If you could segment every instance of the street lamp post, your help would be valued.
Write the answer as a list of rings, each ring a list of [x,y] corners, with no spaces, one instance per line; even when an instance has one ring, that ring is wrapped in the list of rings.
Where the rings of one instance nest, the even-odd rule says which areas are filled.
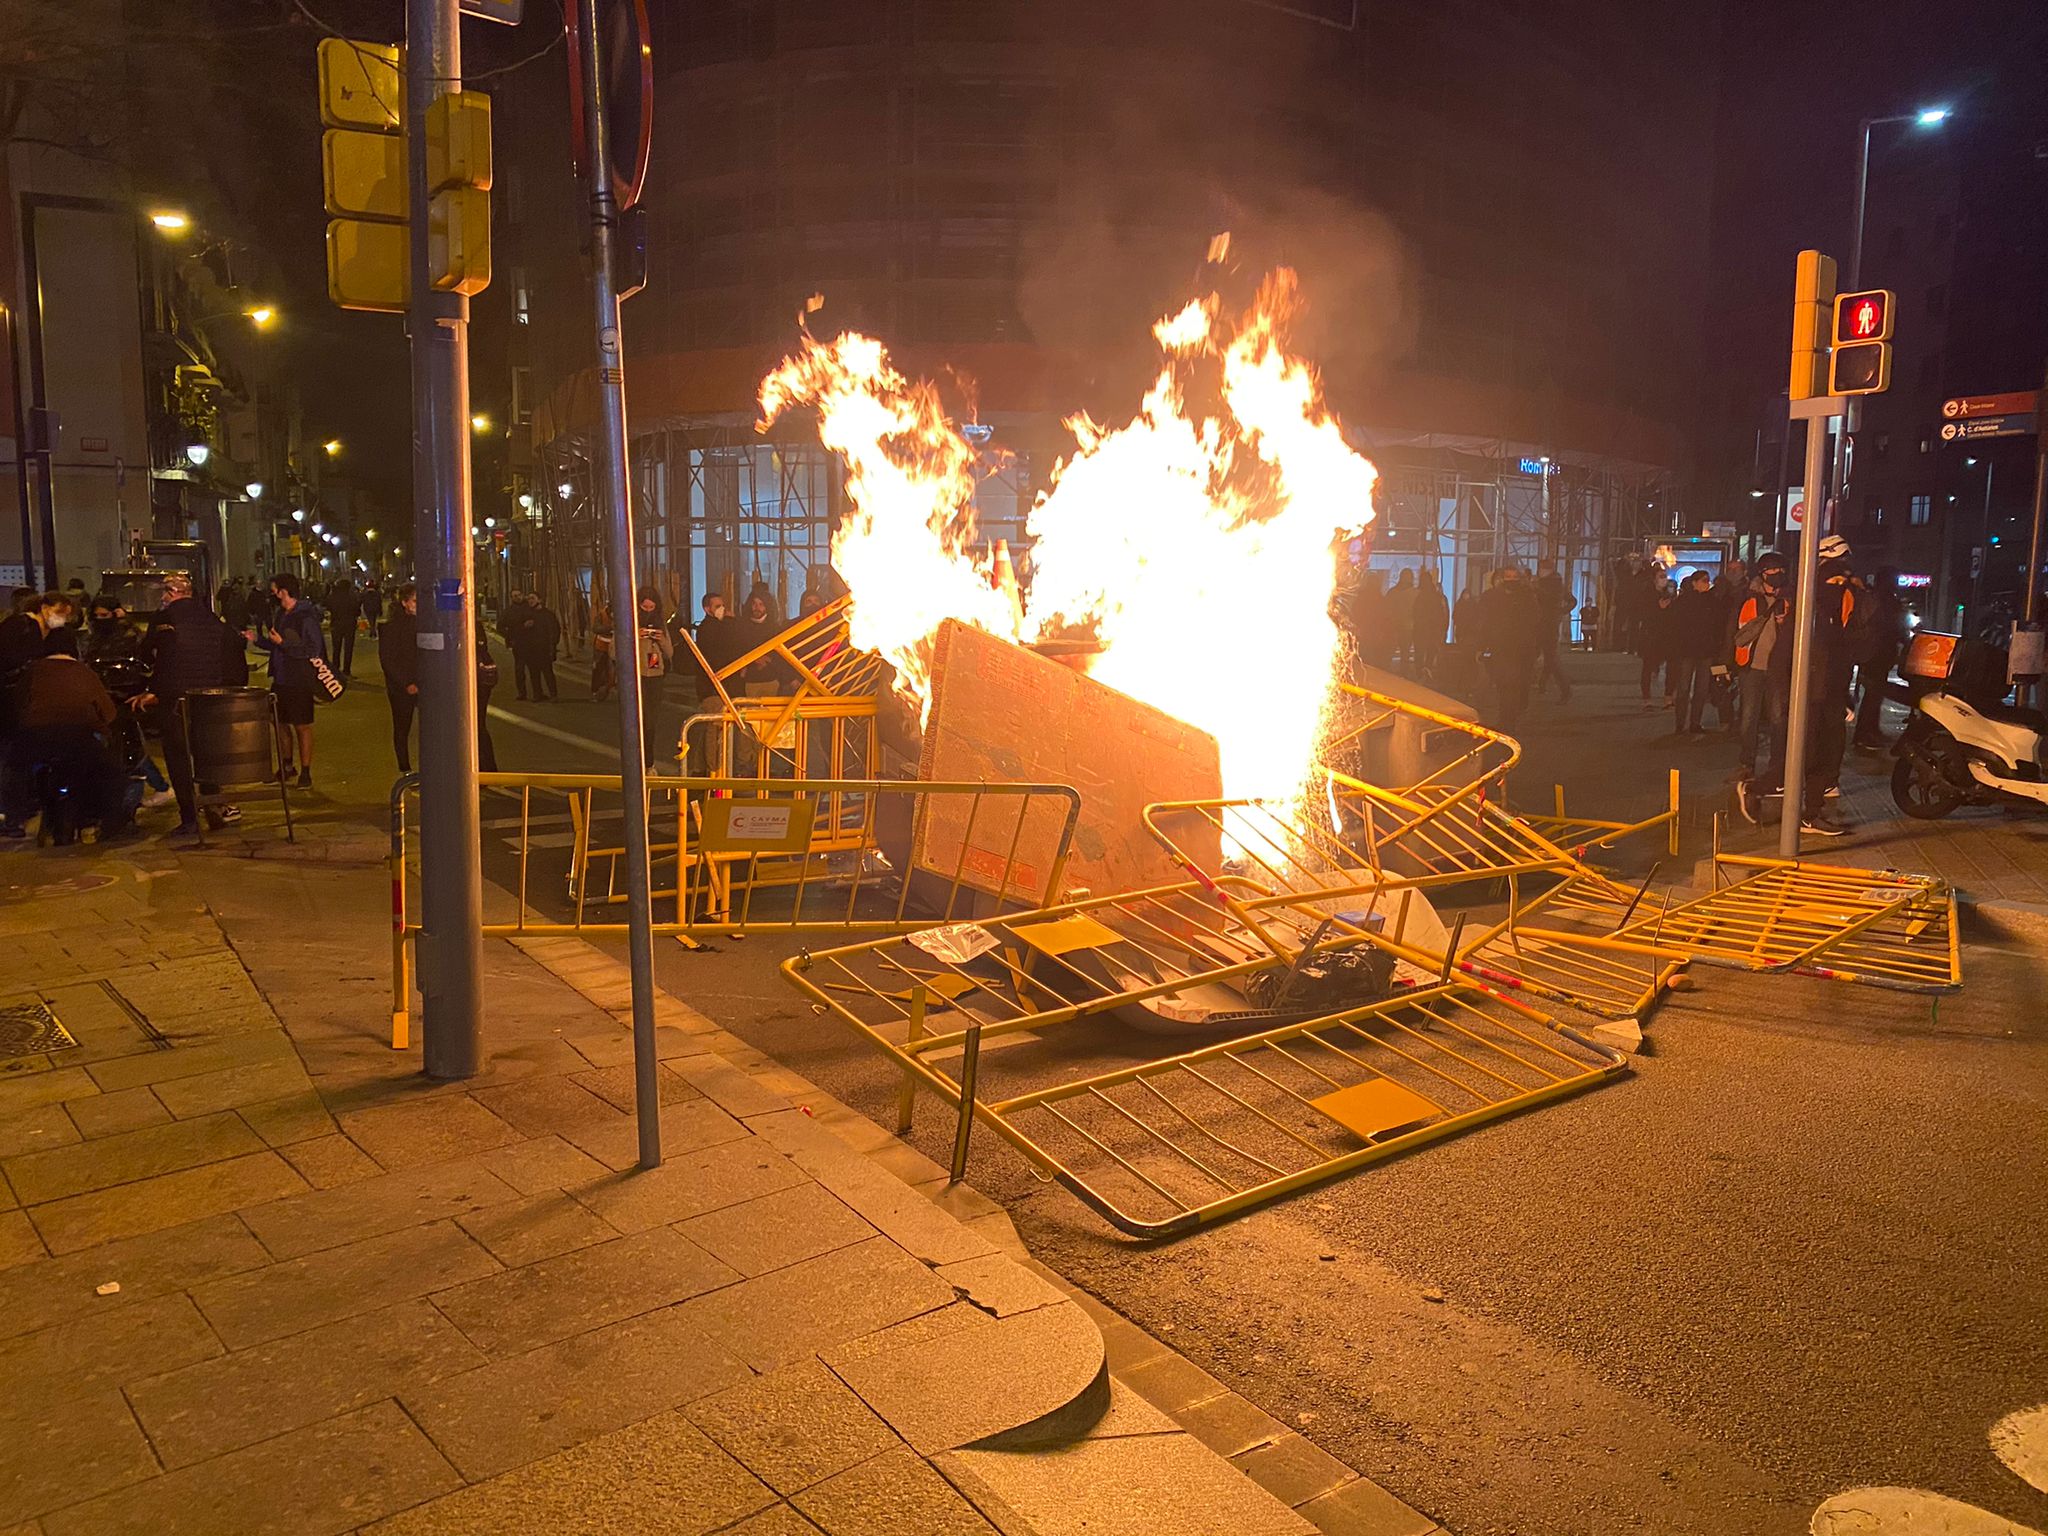
[[[1860,125],[1860,146],[1847,291],[1854,292],[1862,288],[1861,264],[1865,233],[1872,134],[1875,127],[1908,123],[1925,130],[1937,128],[1953,114],[1947,106],[1931,106],[1913,112],[1862,118]],[[1862,424],[1862,400],[1853,398],[1836,437],[1834,460],[1834,495],[1839,503],[1847,488],[1849,441]],[[1815,487],[1808,487],[1809,507],[1825,509],[1825,500]]]

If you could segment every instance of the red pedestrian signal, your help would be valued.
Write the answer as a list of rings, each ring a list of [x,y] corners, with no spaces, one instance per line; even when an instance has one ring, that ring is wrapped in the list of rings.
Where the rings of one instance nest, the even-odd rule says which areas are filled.
[[[1891,340],[1893,320],[1893,294],[1887,290],[1869,290],[1838,295],[1835,299],[1833,341],[1836,346],[1852,343],[1882,342]]]

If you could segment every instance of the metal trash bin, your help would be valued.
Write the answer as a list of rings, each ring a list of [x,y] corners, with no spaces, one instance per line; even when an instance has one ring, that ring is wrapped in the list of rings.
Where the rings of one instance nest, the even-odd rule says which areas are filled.
[[[194,690],[184,695],[179,706],[184,715],[186,738],[196,784],[210,787],[199,796],[203,808],[220,799],[220,790],[276,785],[283,807],[288,841],[296,841],[288,794],[279,774],[276,753],[276,711],[274,695],[268,690],[245,687],[222,687]],[[200,838],[204,844],[204,817]]]

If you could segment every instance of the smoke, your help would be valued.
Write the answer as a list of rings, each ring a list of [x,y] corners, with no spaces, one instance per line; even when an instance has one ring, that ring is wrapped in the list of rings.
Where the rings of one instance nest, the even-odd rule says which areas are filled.
[[[1295,325],[1295,344],[1321,367],[1326,387],[1339,403],[1368,389],[1415,344],[1418,302],[1409,254],[1390,224],[1358,196],[1358,163],[1368,152],[1352,93],[1316,89],[1333,66],[1326,53],[1291,57],[1284,50],[1218,47],[1214,37],[1177,45],[1155,35],[1156,59],[1091,52],[1075,61],[1037,137],[1057,158],[1058,197],[1023,232],[1018,306],[1027,334],[1041,346],[1093,355],[1119,349],[1090,394],[1127,390],[1150,362],[1143,322],[1177,308],[1200,283],[1221,286],[1227,300],[1247,301],[1260,275],[1279,265],[1299,273],[1304,306]],[[1232,237],[1223,274],[1202,269],[1211,237],[1226,230]]]

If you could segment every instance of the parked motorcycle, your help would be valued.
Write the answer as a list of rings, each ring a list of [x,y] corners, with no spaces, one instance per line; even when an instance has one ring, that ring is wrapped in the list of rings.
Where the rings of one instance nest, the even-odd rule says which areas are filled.
[[[1993,804],[2048,806],[2048,763],[2044,763],[2044,741],[2048,741],[2048,714],[2007,702],[2007,652],[2002,648],[1948,634],[1923,631],[1914,636],[1898,669],[1906,682],[1912,714],[1893,750],[1897,758],[1891,784],[1894,802],[1907,816],[1930,820],[1944,818],[1962,806]]]

